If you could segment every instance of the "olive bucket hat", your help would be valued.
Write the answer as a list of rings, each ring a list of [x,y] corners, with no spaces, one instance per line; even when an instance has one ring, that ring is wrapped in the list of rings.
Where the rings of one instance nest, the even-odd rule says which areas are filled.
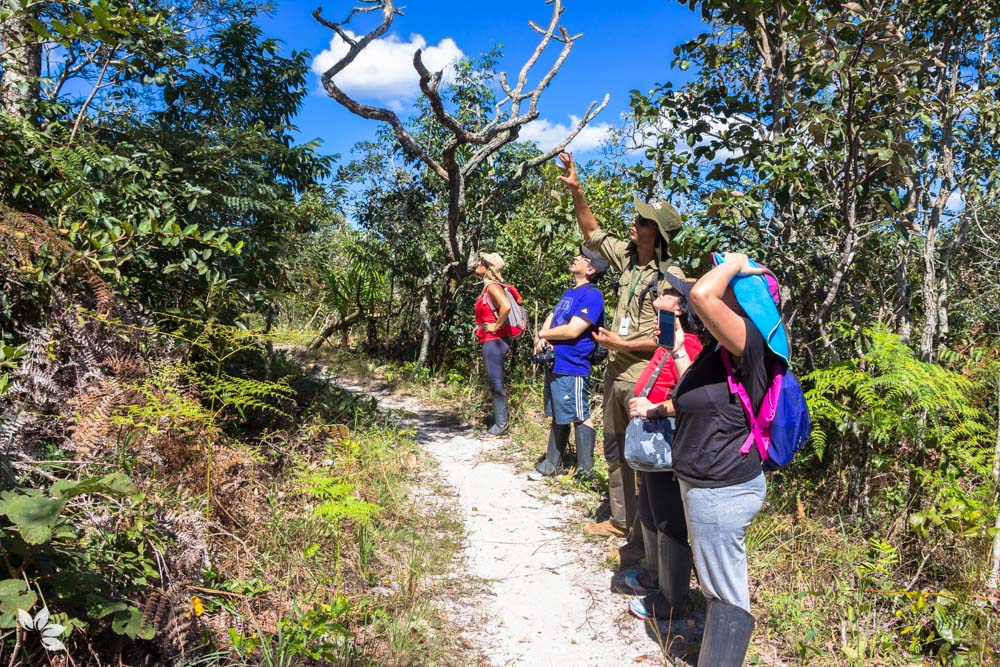
[[[656,222],[660,235],[667,240],[677,231],[681,228],[682,223],[680,215],[672,205],[666,201],[647,203],[635,196],[634,205],[636,213],[641,217]]]

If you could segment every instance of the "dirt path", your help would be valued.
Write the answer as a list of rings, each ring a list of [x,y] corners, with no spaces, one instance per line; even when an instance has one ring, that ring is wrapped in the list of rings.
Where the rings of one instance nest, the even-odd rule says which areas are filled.
[[[497,441],[482,441],[448,413],[430,408],[411,398],[399,398],[335,377],[330,379],[347,389],[376,396],[383,410],[407,413],[425,450],[436,459],[444,483],[454,490],[467,535],[464,557],[469,574],[486,582],[484,591],[457,601],[442,601],[450,619],[464,629],[465,643],[481,651],[495,667],[503,665],[610,666],[636,664],[662,664],[661,651],[642,623],[625,613],[628,597],[610,592],[611,572],[602,565],[605,552],[616,545],[612,542],[586,540],[579,530],[586,517],[574,506],[572,492],[547,482],[531,482],[512,465],[490,461],[490,452],[501,444]]]

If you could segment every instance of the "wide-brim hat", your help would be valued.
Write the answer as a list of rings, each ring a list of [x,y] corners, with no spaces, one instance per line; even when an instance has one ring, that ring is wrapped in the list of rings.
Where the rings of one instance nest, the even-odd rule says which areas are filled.
[[[506,264],[503,259],[498,253],[480,252],[479,257],[481,261],[485,263],[491,268],[498,270],[502,270]]]
[[[609,269],[610,265],[603,255],[598,252],[591,250],[585,246],[582,246],[580,252],[581,255],[586,258],[591,265],[595,270],[595,280],[599,279],[604,276]]]
[[[780,287],[775,274],[750,258],[751,266],[765,268],[764,273],[755,275],[736,275],[730,281],[737,301],[748,317],[761,334],[770,350],[789,364],[790,348],[788,335],[778,309],[780,302]],[[715,265],[721,264],[724,260],[722,253],[712,253],[712,260]]]
[[[655,221],[660,234],[665,240],[669,240],[674,233],[682,227],[681,217],[674,207],[666,201],[647,203],[634,196],[634,208],[639,216],[646,219]]]

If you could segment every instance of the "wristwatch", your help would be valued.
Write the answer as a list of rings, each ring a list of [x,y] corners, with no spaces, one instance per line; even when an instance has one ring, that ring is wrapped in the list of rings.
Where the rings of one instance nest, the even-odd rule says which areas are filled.
[[[679,360],[687,357],[686,350],[682,348],[680,350],[673,352],[672,357],[675,360]]]

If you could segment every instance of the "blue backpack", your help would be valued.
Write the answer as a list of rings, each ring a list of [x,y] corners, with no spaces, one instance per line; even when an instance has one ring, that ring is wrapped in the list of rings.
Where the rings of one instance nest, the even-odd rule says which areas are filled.
[[[727,373],[730,392],[739,396],[750,427],[750,433],[740,450],[742,455],[747,455],[755,441],[762,460],[764,470],[773,471],[790,463],[795,453],[808,440],[811,429],[810,417],[801,387],[796,377],[781,360],[775,360],[772,367],[771,380],[758,413],[754,415],[750,398],[744,386],[734,375],[730,354],[722,347],[722,357]]]

